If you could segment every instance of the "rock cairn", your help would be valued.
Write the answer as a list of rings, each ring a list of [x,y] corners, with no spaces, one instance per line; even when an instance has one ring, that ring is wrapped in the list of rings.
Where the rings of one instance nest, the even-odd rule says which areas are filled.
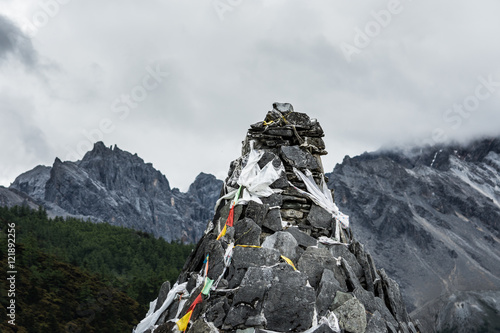
[[[377,270],[371,256],[350,232],[348,217],[340,212],[333,201],[332,194],[327,188],[320,156],[327,153],[322,138],[324,134],[320,124],[303,113],[295,112],[289,103],[274,103],[265,120],[252,125],[243,143],[242,156],[232,162],[218,201],[214,218],[208,225],[204,235],[188,259],[175,285],[171,288],[167,281],[142,322],[135,328],[134,332],[236,332],[243,333],[266,332],[293,332],[316,333],[340,332],[363,333],[421,333],[418,325],[409,318],[396,282],[389,278],[383,269]]]

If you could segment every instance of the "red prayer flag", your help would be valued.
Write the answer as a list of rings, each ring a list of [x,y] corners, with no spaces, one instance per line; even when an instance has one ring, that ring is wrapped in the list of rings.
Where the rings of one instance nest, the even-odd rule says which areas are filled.
[[[194,308],[195,308],[197,304],[201,303],[203,301],[202,294],[200,293],[189,308],[188,307],[188,312],[194,310]]]
[[[234,219],[234,205],[232,205],[230,209],[228,219],[227,217],[226,225],[229,227],[233,227]]]

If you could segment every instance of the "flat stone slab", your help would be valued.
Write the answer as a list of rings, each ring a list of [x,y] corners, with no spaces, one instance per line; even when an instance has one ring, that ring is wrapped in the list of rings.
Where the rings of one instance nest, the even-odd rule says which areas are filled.
[[[295,227],[291,227],[285,230],[285,232],[287,232],[291,234],[297,241],[300,246],[305,247],[313,246],[317,246],[318,242],[317,239],[314,238],[299,230],[299,229]]]
[[[302,170],[307,169],[312,170],[310,171],[317,170],[321,170],[320,166],[314,156],[308,152],[303,150],[297,146],[281,146],[281,157],[292,166]]]
[[[331,213],[320,207],[315,204],[313,204],[309,213],[307,217],[307,221],[314,227],[324,229],[329,229],[331,230],[334,225],[335,220]]]
[[[290,233],[284,232],[277,232],[265,238],[263,244],[262,242],[262,247],[267,248],[272,248],[277,250],[284,256],[290,259],[296,263],[298,259],[298,252],[297,254],[298,243],[294,237]]]

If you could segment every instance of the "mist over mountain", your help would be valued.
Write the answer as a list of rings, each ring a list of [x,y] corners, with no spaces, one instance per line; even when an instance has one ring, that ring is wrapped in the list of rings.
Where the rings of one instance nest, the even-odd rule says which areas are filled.
[[[116,146],[107,148],[102,142],[97,142],[92,149],[79,162],[62,161],[57,157],[51,167],[39,166],[17,177],[10,187],[31,197],[39,204],[45,207],[51,216],[70,216],[86,218],[96,222],[106,221],[113,225],[123,226],[150,233],[158,237],[162,237],[168,241],[177,240],[193,242],[201,237],[201,233],[213,212],[215,201],[222,183],[213,176],[201,172],[191,186],[188,193],[184,193],[175,188],[171,188],[167,179],[162,173],[155,169],[151,163],[146,163],[138,156],[122,150]]]
[[[459,332],[488,332],[493,330],[480,325],[490,321],[492,313],[497,321],[499,317],[500,261],[500,138],[477,140],[465,145],[455,144],[399,150],[386,149],[353,157],[346,157],[329,175],[329,186],[335,189],[335,199],[340,208],[351,216],[354,231],[372,252],[375,262],[384,267],[400,283],[410,314],[427,325],[428,330]]]

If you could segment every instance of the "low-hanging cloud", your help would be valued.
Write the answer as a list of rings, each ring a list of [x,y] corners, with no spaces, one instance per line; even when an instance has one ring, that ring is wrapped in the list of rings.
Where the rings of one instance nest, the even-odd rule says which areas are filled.
[[[37,54],[33,47],[31,40],[10,20],[0,14],[0,61],[10,56],[17,58],[20,61],[27,66],[31,67],[35,65],[37,58]]]

